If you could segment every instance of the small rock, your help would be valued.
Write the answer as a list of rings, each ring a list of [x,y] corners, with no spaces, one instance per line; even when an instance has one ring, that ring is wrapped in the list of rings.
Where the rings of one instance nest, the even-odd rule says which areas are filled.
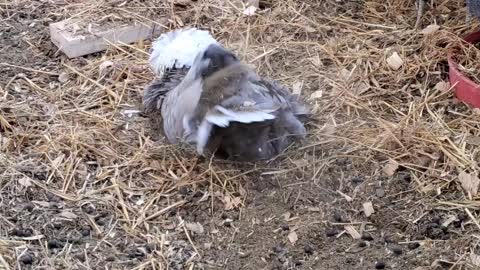
[[[189,193],[189,189],[187,187],[183,186],[184,187],[179,188],[178,193],[179,191],[179,194],[183,195],[187,195]]]
[[[418,235],[414,237],[413,236],[412,241],[419,241],[426,240],[426,239],[425,235]]]
[[[155,250],[156,250],[156,245],[153,243],[148,243],[146,246],[146,248],[147,252],[151,253],[152,252]]]
[[[77,236],[72,237],[66,240],[66,242],[71,243],[75,245],[81,244],[82,242],[80,236],[77,235]]]
[[[104,218],[100,218],[95,220],[96,224],[100,226],[104,226],[106,224],[106,220]]]
[[[339,212],[335,212],[333,215],[333,219],[337,222],[342,222],[343,220],[342,216]]]
[[[175,216],[177,214],[177,210],[175,209],[170,209],[172,210],[168,211],[168,216],[171,217]]]
[[[239,257],[242,258],[247,258],[250,254],[250,252],[239,252]]]
[[[145,255],[145,254],[142,250],[135,248],[133,249],[131,249],[127,251],[128,257],[133,258],[140,257],[144,257]]]
[[[418,242],[412,242],[408,244],[408,248],[412,250],[414,249],[418,249],[416,248],[420,247],[420,243]]]
[[[322,90],[318,90],[314,92],[310,95],[310,99],[321,99],[323,95],[323,91]]]
[[[21,263],[28,265],[32,264],[33,262],[33,256],[31,254],[25,253],[27,254],[22,255],[19,259]]]
[[[340,158],[336,159],[335,163],[339,166],[346,166],[349,162],[350,161],[346,158]]]
[[[196,191],[193,195],[194,198],[201,198],[204,194],[204,193],[200,191]]]
[[[186,222],[185,225],[186,228],[190,231],[196,234],[203,234],[204,232],[204,228],[199,222],[193,223]]]
[[[211,243],[204,243],[203,245],[206,250],[210,250],[211,249],[213,244]]]
[[[49,240],[47,243],[48,248],[51,249],[61,248],[62,245],[61,242],[56,239],[51,239],[53,240]]]
[[[468,215],[462,212],[463,213],[459,213],[458,215],[458,219],[461,221],[466,221],[468,219]]]
[[[395,173],[399,168],[399,164],[397,161],[390,158],[383,168],[383,172],[384,172],[386,176],[390,177],[394,175]]]
[[[270,269],[273,270],[280,270],[284,269],[284,267],[282,263],[280,261],[276,260],[272,262],[272,265]]]
[[[401,255],[403,252],[402,248],[399,246],[395,245],[391,247],[391,251],[396,255]]]
[[[11,234],[15,236],[22,237],[31,237],[33,234],[33,230],[28,228],[17,228],[13,230]]]
[[[74,255],[79,261],[84,262],[86,258],[84,253],[82,252],[80,252]]]
[[[231,219],[234,220],[239,220],[240,215],[239,214],[238,212],[234,212],[233,214],[232,212]]]
[[[63,72],[58,76],[58,81],[62,83],[66,83],[64,82],[68,81],[69,77],[67,73]]]
[[[281,228],[283,231],[288,231],[290,229],[288,224],[283,224],[282,223]]]
[[[113,256],[109,256],[105,258],[106,261],[111,262],[115,261],[115,257]]]
[[[366,217],[370,217],[374,212],[375,214],[375,210],[374,210],[372,202],[367,202],[363,203],[363,210]]]
[[[363,176],[356,176],[352,177],[351,181],[354,183],[361,183],[365,181],[365,177]]]
[[[380,198],[384,197],[385,195],[385,190],[382,188],[377,188],[376,191],[376,196]]]
[[[185,198],[189,203],[190,201],[190,203],[194,201],[194,200],[193,196],[186,196]]]
[[[375,265],[375,269],[385,269],[385,262],[381,261],[377,261]]]
[[[295,244],[298,240],[298,236],[296,232],[295,231],[291,231],[288,235],[287,237],[291,244],[295,245]]]
[[[396,244],[397,242],[394,236],[390,235],[385,235],[383,241],[384,239],[384,243],[391,244]]]
[[[7,220],[13,223],[17,223],[18,222],[18,218],[16,216],[12,216],[12,217],[7,218]]]
[[[223,224],[225,227],[231,227],[232,225],[232,220],[230,219],[226,219]]]
[[[439,25],[431,24],[432,25],[428,25],[428,26],[419,32],[422,34],[427,35],[432,34],[436,32],[440,29],[440,26]]]
[[[60,197],[59,197],[52,193],[46,193],[46,196],[49,202],[59,202],[61,201]]]
[[[33,205],[35,204],[29,203],[24,206],[24,210],[28,211],[29,212],[33,211],[35,206]]]
[[[458,220],[460,221],[455,221],[452,223],[454,227],[458,229],[459,228],[461,228],[462,222],[463,221]]]
[[[404,62],[403,60],[397,52],[394,52],[391,56],[387,58],[387,64],[394,70],[398,70],[402,66]]]
[[[423,266],[427,267],[428,270],[432,264],[432,263],[431,261],[427,259],[423,259],[423,261],[422,259],[420,265]]]
[[[295,259],[294,261],[294,265],[297,266],[301,266],[303,264],[302,261],[298,260],[300,259]]]
[[[84,205],[81,207],[84,212],[91,215],[95,213],[95,208],[91,205],[88,204]]]
[[[81,231],[81,235],[85,237],[86,237],[90,236],[91,230],[89,226],[84,226]]]
[[[411,182],[411,174],[409,173],[404,173],[400,175],[400,179],[401,179],[407,182]]]
[[[332,237],[337,235],[337,231],[336,230],[332,228],[328,228],[326,231],[326,235],[329,237]]]
[[[367,233],[364,232],[362,235],[361,239],[367,241],[373,241],[373,236],[372,238],[371,234]]]
[[[34,235],[34,233],[32,229],[28,228],[24,229],[23,230],[23,237],[30,237]]]
[[[282,252],[284,248],[283,248],[282,244],[280,244],[276,245],[274,248],[273,246],[273,251],[276,253],[280,253]]]
[[[305,244],[304,247],[304,252],[309,255],[313,254],[313,250],[311,246],[307,244]]]

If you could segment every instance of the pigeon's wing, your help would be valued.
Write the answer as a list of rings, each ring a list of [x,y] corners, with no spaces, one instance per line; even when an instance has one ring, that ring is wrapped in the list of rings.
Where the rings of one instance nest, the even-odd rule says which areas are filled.
[[[164,75],[160,78],[156,78],[149,84],[144,88],[143,103],[144,109],[146,113],[159,112],[161,108],[161,106],[163,99],[168,92],[174,89],[180,84],[187,73],[188,70],[185,68],[174,68],[166,71]]]
[[[260,110],[271,109],[275,109],[275,119],[271,121],[272,125],[269,135],[269,139],[276,151],[280,151],[289,145],[296,137],[304,137],[306,133],[305,126],[299,118],[310,113],[308,107],[297,97],[291,94],[288,89],[272,81],[261,78],[255,76],[248,80],[248,85],[245,87],[253,93],[243,90],[239,96],[246,94],[250,100],[256,101],[255,107]]]
[[[165,33],[153,42],[149,60],[150,66],[154,73],[161,75],[167,70],[171,68],[190,68],[197,54],[203,51],[211,44],[217,44],[217,42],[208,31],[196,29],[197,28],[184,28]]]
[[[222,128],[228,127],[232,123],[241,123],[246,124],[270,121],[283,128],[285,132],[305,133],[305,129],[300,121],[295,117],[295,113],[306,113],[300,102],[292,103],[294,100],[285,89],[277,88],[276,85],[262,79],[252,71],[243,66],[234,66],[227,68],[226,73],[221,75],[220,79],[212,82],[207,79],[205,83],[201,101],[199,105],[200,109],[207,107],[198,130],[197,143],[197,152],[202,153],[204,148],[207,143],[213,127],[216,126]],[[208,105],[202,104],[202,100],[211,101]],[[212,100],[217,101],[212,104]]]
[[[223,99],[218,104],[214,105],[205,117],[211,123],[221,127],[226,127],[231,122],[250,123],[276,119],[281,111],[288,111],[295,115],[308,114],[308,109],[301,101],[290,94],[287,89],[273,82],[265,80],[261,78],[252,71],[244,75],[224,88]]]
[[[291,90],[284,86],[272,80],[261,78],[259,83],[263,85],[265,88],[269,89],[273,92],[278,96],[282,97],[287,103],[289,108],[295,116],[310,116],[311,114],[310,109],[300,97],[300,96],[293,94]]]
[[[203,89],[199,105],[196,111],[196,115],[202,119],[206,117],[211,123],[222,127],[228,126],[229,122],[251,123],[266,120],[270,120],[274,118],[273,112],[282,107],[285,103],[282,97],[278,96],[263,85],[257,75],[248,67],[242,64],[235,64],[223,69],[204,79]]]
[[[188,142],[194,142],[195,140],[193,136],[196,132],[195,128],[191,126],[191,123],[187,120],[191,118],[198,105],[202,91],[202,80],[191,78],[191,73],[189,72],[181,82],[173,90],[168,92],[165,97],[162,104],[161,111],[162,117],[164,121],[164,131],[167,136],[167,139],[172,143],[178,142],[180,140],[185,140]]]

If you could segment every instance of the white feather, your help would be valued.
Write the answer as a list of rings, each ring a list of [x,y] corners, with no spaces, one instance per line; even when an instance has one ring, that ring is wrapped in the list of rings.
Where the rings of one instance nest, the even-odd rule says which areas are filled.
[[[209,122],[204,120],[200,125],[197,132],[197,152],[199,155],[203,155],[204,153],[205,146],[207,145],[210,135],[213,125]]]
[[[217,126],[222,127],[227,127],[229,124],[229,119],[223,115],[220,115],[216,114],[214,115],[208,115],[206,118],[207,121]]]
[[[275,119],[275,115],[270,114],[276,110],[267,110],[245,111],[234,111],[230,110],[218,105],[214,107],[214,110],[206,115],[205,119],[209,122],[220,127],[227,127],[230,122],[250,123],[255,122],[262,122],[262,121]]]
[[[199,53],[204,51],[209,45],[218,43],[207,30],[199,30],[195,28],[186,28],[165,33],[153,42],[149,60],[150,66],[154,73],[161,76],[165,69],[174,67],[179,68],[185,67],[190,68],[192,65],[195,58]]]

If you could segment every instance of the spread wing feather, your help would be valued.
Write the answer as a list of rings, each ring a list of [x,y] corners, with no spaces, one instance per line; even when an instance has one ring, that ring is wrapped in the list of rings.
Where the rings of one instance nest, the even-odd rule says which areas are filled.
[[[262,143],[264,150],[267,144],[273,147],[283,147],[292,140],[285,137],[288,134],[303,136],[306,132],[304,126],[296,117],[296,115],[308,114],[307,108],[284,88],[278,86],[273,83],[259,77],[253,72],[242,73],[242,67],[233,67],[230,73],[219,79],[227,84],[218,86],[218,81],[211,82],[207,81],[205,84],[201,99],[209,101],[215,100],[215,98],[209,97],[218,87],[224,90],[218,103],[207,103],[200,101],[198,107],[211,105],[196,111],[205,111],[204,118],[200,121],[199,130],[197,138],[197,151],[202,154],[208,142],[212,129],[216,126],[220,128],[227,128],[233,123],[247,124],[252,123],[268,122],[272,121],[274,136],[278,137],[278,141],[271,144],[267,142]],[[241,137],[241,130],[231,128],[240,134],[236,135],[231,133],[227,136]],[[211,90],[209,86],[215,86]]]

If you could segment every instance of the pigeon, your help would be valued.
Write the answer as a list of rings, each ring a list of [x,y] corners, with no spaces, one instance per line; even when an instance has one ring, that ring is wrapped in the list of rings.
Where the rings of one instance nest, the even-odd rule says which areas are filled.
[[[238,161],[253,161],[270,159],[280,154],[293,143],[306,137],[305,121],[309,118],[310,111],[306,103],[288,89],[274,81],[261,77],[249,66],[241,62],[237,56],[214,39],[208,32],[195,29],[184,30],[182,29],[167,33],[158,39],[164,43],[154,43],[149,64],[159,77],[145,87],[143,103],[146,111],[160,112],[163,123],[163,131],[169,143],[184,142],[195,147],[199,155],[213,154],[222,158]],[[184,44],[182,48],[173,44]]]
[[[177,86],[185,76],[187,72],[192,65],[196,55],[206,49],[209,45],[218,43],[208,31],[195,28],[182,28],[177,30],[164,33],[152,43],[152,49],[150,53],[149,60],[150,67],[156,78],[146,88],[144,92],[143,103],[147,113],[153,113],[159,110],[164,96],[167,92]]]

